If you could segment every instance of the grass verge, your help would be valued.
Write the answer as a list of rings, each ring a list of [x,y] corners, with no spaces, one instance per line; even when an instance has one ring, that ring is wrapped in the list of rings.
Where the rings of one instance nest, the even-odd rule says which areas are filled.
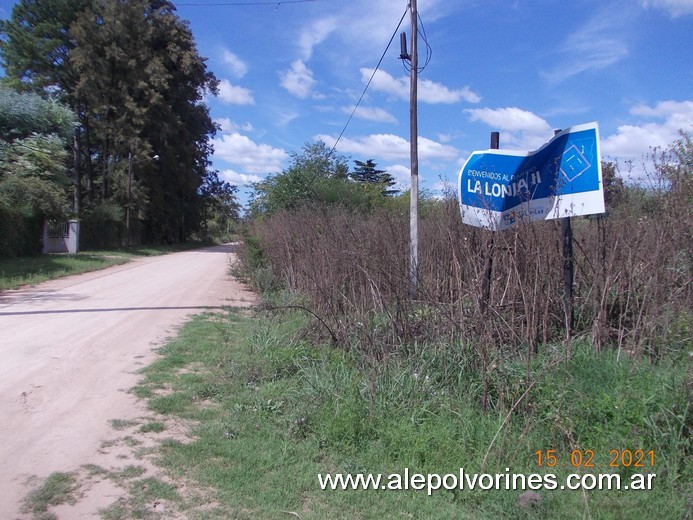
[[[156,246],[144,246],[123,250],[101,251],[84,251],[74,255],[55,254],[7,259],[0,259],[0,291],[17,288],[26,285],[31,285],[66,276],[99,270],[128,262],[132,257],[143,256],[154,256],[203,247],[209,245],[208,243],[193,243]]]
[[[48,476],[42,484],[28,495],[24,501],[22,512],[27,513],[31,513],[36,520],[50,520],[58,518],[48,511],[49,507],[67,503],[74,500],[74,495],[77,490],[78,486],[75,475],[71,473],[65,473],[55,472]]]
[[[480,407],[481,383],[475,351],[466,345],[419,344],[376,363],[328,346],[313,346],[304,341],[305,317],[297,314],[247,316],[235,311],[225,315],[202,315],[183,328],[179,337],[162,350],[163,357],[148,368],[136,394],[148,399],[150,410],[196,422],[192,442],[167,441],[162,445],[160,462],[173,477],[188,479],[213,492],[215,504],[200,511],[194,504],[183,504],[187,518],[488,518],[566,519],[579,518],[684,518],[691,513],[691,471],[690,362],[686,351],[657,364],[575,346],[573,359],[564,362],[557,351],[546,350],[527,365],[524,359],[497,359],[490,377],[491,408],[484,413]],[[397,483],[390,475],[430,473],[459,475],[460,467],[468,474],[513,475],[556,475],[557,490],[536,490],[541,498],[528,507],[519,498],[524,490],[441,489],[429,494],[424,490],[320,490],[317,474],[354,473],[383,474],[384,484]],[[560,490],[568,475],[614,474],[626,484],[639,475],[654,474],[652,490]],[[638,450],[653,456],[641,461],[642,468],[627,456]],[[547,456],[556,456],[556,466],[547,467]]]

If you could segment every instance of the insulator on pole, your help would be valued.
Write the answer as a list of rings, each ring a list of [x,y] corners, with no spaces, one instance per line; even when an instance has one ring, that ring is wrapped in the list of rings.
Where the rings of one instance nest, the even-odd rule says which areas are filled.
[[[402,32],[400,35],[400,43],[401,53],[399,59],[406,60],[410,60],[410,55],[408,54],[407,47],[406,33]]]

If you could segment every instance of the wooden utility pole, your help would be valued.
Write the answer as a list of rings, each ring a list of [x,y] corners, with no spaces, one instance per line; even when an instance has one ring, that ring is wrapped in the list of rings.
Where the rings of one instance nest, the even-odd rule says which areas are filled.
[[[410,64],[411,68],[410,85],[410,159],[411,179],[410,202],[410,296],[413,301],[418,295],[418,204],[419,197],[418,182],[418,123],[417,104],[418,93],[417,89],[418,83],[418,13],[416,0],[410,0],[411,24],[411,47]]]

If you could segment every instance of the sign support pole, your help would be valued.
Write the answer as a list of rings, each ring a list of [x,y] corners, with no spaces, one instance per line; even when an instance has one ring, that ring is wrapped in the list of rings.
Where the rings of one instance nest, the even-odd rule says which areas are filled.
[[[482,313],[485,313],[489,304],[492,275],[493,258],[495,246],[494,239],[494,232],[492,231],[490,237],[487,242],[486,251],[487,255],[484,276],[482,283],[482,294],[481,305],[480,305]],[[490,149],[499,149],[499,140],[500,136],[499,132],[491,132]]]
[[[573,253],[573,246],[572,229],[570,217],[565,217],[560,219],[563,238],[563,257],[564,263],[563,267],[564,289],[564,303],[566,326],[566,338],[569,342],[572,338],[574,323],[573,292],[574,276]]]
[[[569,345],[572,339],[574,324],[573,292],[574,278],[572,226],[570,217],[564,217],[560,219],[563,241],[563,273],[564,295],[564,308],[566,332],[566,339]],[[554,131],[554,135],[558,134],[562,130],[558,129]]]

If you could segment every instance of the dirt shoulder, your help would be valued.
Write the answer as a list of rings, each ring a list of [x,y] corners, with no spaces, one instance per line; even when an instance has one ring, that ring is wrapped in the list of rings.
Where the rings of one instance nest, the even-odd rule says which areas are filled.
[[[233,256],[230,246],[218,247],[135,260],[125,265],[0,294],[0,419],[0,510],[4,519],[32,518],[20,512],[22,498],[40,481],[55,472],[85,471],[84,466],[93,470],[88,485],[73,497],[79,506],[60,513],[59,518],[93,518],[99,510],[116,501],[122,491],[112,480],[99,479],[96,467],[112,473],[133,464],[123,450],[114,449],[125,436],[114,433],[114,424],[126,424],[139,429],[150,421],[143,405],[128,391],[138,382],[138,370],[156,358],[156,351],[191,315],[226,306],[249,306],[255,297],[227,273]]]

